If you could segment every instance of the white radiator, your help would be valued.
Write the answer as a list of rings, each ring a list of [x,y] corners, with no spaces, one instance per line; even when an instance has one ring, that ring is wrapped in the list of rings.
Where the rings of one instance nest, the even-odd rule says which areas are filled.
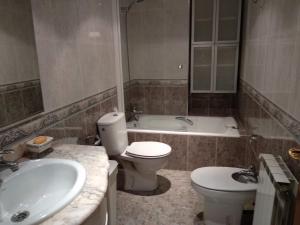
[[[260,161],[259,180],[256,197],[253,225],[288,225],[292,224],[291,214],[293,210],[295,200],[296,192],[297,194],[298,183],[284,162],[281,157],[275,157],[269,154],[260,154]]]

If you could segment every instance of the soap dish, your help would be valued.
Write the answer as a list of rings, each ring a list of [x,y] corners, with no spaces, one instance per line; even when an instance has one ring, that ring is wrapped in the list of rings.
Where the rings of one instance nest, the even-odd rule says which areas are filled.
[[[40,153],[52,147],[52,145],[53,137],[46,136],[47,140],[44,143],[40,144],[34,144],[34,140],[36,139],[33,139],[27,142],[26,144],[28,151],[36,153]]]

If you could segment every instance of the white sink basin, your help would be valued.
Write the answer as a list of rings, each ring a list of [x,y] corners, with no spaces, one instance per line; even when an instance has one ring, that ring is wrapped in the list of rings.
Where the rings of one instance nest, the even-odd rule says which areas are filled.
[[[57,159],[42,159],[38,160],[28,161],[20,164],[20,169],[3,179],[3,183],[0,189],[0,225],[30,225],[37,224],[45,220],[69,204],[80,192],[85,182],[86,174],[84,167],[80,164],[74,161]],[[21,219],[24,218],[21,222],[13,222],[14,219]]]

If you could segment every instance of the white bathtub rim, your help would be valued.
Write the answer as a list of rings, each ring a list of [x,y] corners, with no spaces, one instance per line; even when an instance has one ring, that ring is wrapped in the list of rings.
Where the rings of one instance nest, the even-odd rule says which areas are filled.
[[[196,132],[178,131],[172,131],[158,130],[140,129],[127,128],[127,131],[130,133],[145,133],[164,134],[168,134],[181,135],[200,136],[219,137],[227,137],[236,138],[240,138],[241,136],[238,131],[239,130],[231,129],[224,133],[214,133]]]

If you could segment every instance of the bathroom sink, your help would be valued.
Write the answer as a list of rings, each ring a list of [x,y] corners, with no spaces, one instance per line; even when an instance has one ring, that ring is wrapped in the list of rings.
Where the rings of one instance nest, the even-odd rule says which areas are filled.
[[[0,188],[0,225],[17,225],[30,225],[37,224],[45,220],[69,204],[80,192],[85,182],[86,174],[84,167],[77,162],[69,160],[53,159],[43,159],[39,160],[28,161],[20,164],[19,170],[3,178],[3,182]]]

